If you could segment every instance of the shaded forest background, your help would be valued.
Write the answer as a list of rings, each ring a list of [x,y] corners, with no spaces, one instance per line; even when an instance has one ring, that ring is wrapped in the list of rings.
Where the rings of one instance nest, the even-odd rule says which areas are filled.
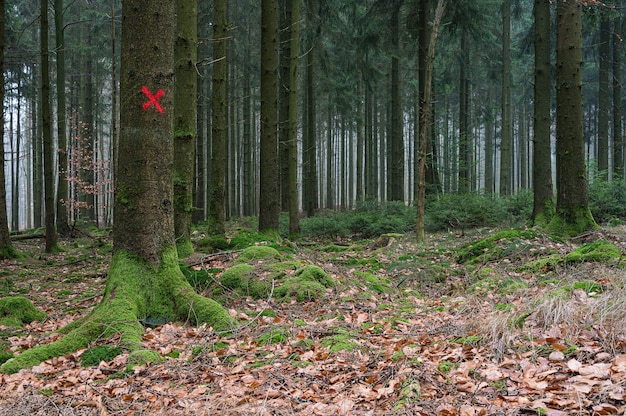
[[[306,0],[302,2],[300,33],[298,124],[298,205],[305,214],[371,207],[393,201],[409,206],[415,198],[419,119],[418,45],[420,8],[432,2],[415,0],[365,1]],[[474,226],[471,213],[446,215],[446,209],[463,207],[487,219],[493,193],[508,197],[499,203],[514,206],[513,212],[530,209],[533,148],[533,1],[450,1],[440,31],[434,69],[432,143],[427,176],[430,212],[427,227]],[[93,223],[100,227],[111,226],[113,211],[113,169],[119,112],[118,80],[121,1],[55,1],[50,6],[49,45],[55,164],[55,196],[59,203],[56,216],[68,214],[69,224]],[[237,1],[227,5],[226,57],[216,57],[213,4],[201,2],[198,12],[197,131],[194,190],[194,221],[208,219],[212,163],[213,70],[217,61],[226,61],[226,110],[225,211],[227,218],[258,215],[260,110],[261,8],[253,1]],[[41,93],[39,3],[31,1],[6,1],[5,102],[5,169],[9,226],[13,231],[42,227],[45,219]],[[598,223],[619,219],[623,184],[622,33],[624,25],[621,0],[585,8],[583,22],[584,137],[592,209]],[[281,107],[278,121],[281,211],[289,209],[286,107]],[[285,102],[289,39],[291,24],[286,14],[288,2],[280,2],[280,33],[279,102]],[[609,194],[615,205],[595,204]],[[67,174],[57,166],[67,157]],[[491,222],[504,219],[492,212]]]

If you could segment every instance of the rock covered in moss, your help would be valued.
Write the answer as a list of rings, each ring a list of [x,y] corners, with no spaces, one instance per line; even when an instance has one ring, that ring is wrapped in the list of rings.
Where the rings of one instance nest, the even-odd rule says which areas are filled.
[[[18,296],[9,296],[11,297],[0,298],[0,324],[8,326],[18,327],[25,323],[30,323],[34,321],[40,321],[47,317],[45,313],[35,308],[31,301],[26,298]]]
[[[619,248],[610,242],[603,240],[598,240],[580,247],[567,254],[564,260],[569,263],[592,262],[605,262],[620,258],[621,252]]]
[[[248,262],[261,260],[266,259],[281,259],[281,254],[275,248],[262,245],[257,246],[252,246],[245,249],[243,251],[237,260],[238,263],[244,263]]]

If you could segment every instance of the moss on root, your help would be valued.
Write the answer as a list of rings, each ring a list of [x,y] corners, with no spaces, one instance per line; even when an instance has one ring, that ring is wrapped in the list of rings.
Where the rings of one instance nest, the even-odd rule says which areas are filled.
[[[582,233],[599,228],[593,217],[589,208],[581,207],[577,211],[570,213],[556,212],[548,225],[548,231],[560,236],[569,237],[574,237]]]
[[[64,355],[85,347],[95,340],[105,340],[119,334],[122,347],[131,352],[143,351],[142,342],[143,327],[139,321],[161,321],[182,320],[196,324],[205,323],[220,331],[230,329],[233,322],[229,314],[216,302],[196,294],[184,277],[179,267],[176,247],[167,247],[161,255],[161,266],[158,270],[143,261],[122,251],[115,253],[110,266],[104,298],[86,317],[71,324],[61,330],[66,336],[51,344],[40,345],[23,352],[0,367],[2,373],[13,373],[54,357]],[[141,358],[129,360],[129,364],[153,362],[157,352],[151,354],[137,353]],[[144,360],[147,355],[150,360]]]
[[[621,255],[621,251],[617,246],[607,241],[599,240],[594,242],[584,245],[574,250],[566,255],[565,260],[568,263],[595,262],[607,262],[619,259]]]

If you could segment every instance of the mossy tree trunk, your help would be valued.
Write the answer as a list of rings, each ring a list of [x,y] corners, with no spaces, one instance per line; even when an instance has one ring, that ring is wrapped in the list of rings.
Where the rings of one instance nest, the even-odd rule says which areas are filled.
[[[157,352],[142,350],[141,340],[143,329],[141,322],[163,323],[172,320],[187,320],[194,324],[205,322],[219,330],[228,329],[232,319],[219,304],[196,294],[185,279],[178,265],[178,257],[174,239],[173,190],[173,133],[174,33],[172,27],[175,3],[168,0],[126,0],[122,7],[121,104],[119,161],[116,179],[115,220],[113,229],[114,251],[108,274],[103,300],[90,314],[62,329],[67,335],[52,344],[35,347],[6,362],[0,370],[9,373],[89,345],[93,341],[120,335],[122,346],[130,351],[129,365],[159,360]]]
[[[549,0],[535,0],[534,9],[535,30],[534,35],[535,59],[534,108],[533,169],[533,190],[534,202],[531,223],[539,227],[546,226],[554,213],[553,186],[552,177],[550,136],[551,128],[551,75],[550,52],[550,5]]]
[[[278,232],[280,201],[279,195],[278,138],[277,126],[278,122],[278,94],[277,83],[278,61],[278,0],[262,0],[261,42],[261,115],[260,138],[260,175],[259,198],[259,231]]]
[[[289,216],[289,231],[292,238],[300,234],[299,212],[298,173],[298,100],[299,60],[300,15],[300,0],[290,0],[291,4],[290,57],[289,94],[289,113],[288,156]]]
[[[176,83],[174,102],[174,218],[176,241],[179,257],[187,257],[193,253],[190,234],[192,222],[195,148],[197,122],[196,117],[197,107],[196,103],[197,99],[197,0],[177,0],[177,31],[175,53],[175,61]]]
[[[549,225],[552,231],[562,235],[573,236],[597,227],[588,206],[588,201],[583,133],[582,80],[582,6],[578,0],[565,0],[557,3],[557,139],[556,151],[557,157],[556,163],[557,197],[556,212]]]
[[[17,254],[11,243],[9,235],[6,201],[6,195],[4,153],[4,128],[0,132],[0,260],[15,257]],[[4,72],[4,44],[5,0],[0,0],[0,73]],[[0,105],[4,104],[4,83],[0,83]],[[0,120],[4,126],[4,111],[0,111]]]
[[[215,0],[214,5],[214,22],[213,27],[214,47],[214,56],[212,86],[212,104],[211,165],[209,205],[209,235],[225,235],[225,195],[227,139],[227,56],[226,52],[227,18],[227,0]]]

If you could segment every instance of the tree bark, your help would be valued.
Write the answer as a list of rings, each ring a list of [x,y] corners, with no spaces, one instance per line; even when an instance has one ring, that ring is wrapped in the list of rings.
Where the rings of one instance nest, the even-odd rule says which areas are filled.
[[[261,42],[261,110],[260,147],[259,227],[260,232],[278,232],[280,202],[278,184],[279,173],[278,168],[278,139],[277,135],[278,111],[277,105],[278,37],[278,13],[277,0],[262,0]]]
[[[299,47],[300,25],[300,0],[289,0],[291,3],[291,21],[290,40],[289,44],[290,54],[289,79],[289,115],[288,120],[289,124],[288,139],[288,171],[289,211],[289,233],[292,238],[296,237],[300,234],[299,211],[298,172],[298,92],[299,70]]]
[[[64,19],[63,16],[64,9],[63,0],[55,0],[55,31],[56,43],[57,103],[57,137],[58,173],[58,184],[56,206],[56,213],[57,229],[60,235],[65,236],[69,235],[70,231],[67,206],[68,198],[68,180],[67,176],[68,168],[66,124],[65,59]]]
[[[226,179],[227,127],[226,111],[227,79],[226,33],[227,27],[227,0],[217,0],[214,4],[214,57],[215,61],[213,65],[212,104],[211,167],[209,203],[209,235],[225,235],[225,202],[226,194],[225,183]]]
[[[504,0],[502,8],[502,57],[503,61],[502,72],[502,123],[500,177],[500,195],[507,195],[511,194],[513,190],[512,185],[512,134],[511,119],[512,115],[511,110],[511,67],[510,36],[511,0]]]
[[[197,82],[197,0],[177,0],[175,56],[175,78],[176,82],[174,102],[174,223],[176,242],[179,257],[184,258],[192,254],[191,234],[193,203],[195,148],[197,122],[196,118]]]
[[[551,231],[562,235],[573,236],[597,227],[588,206],[584,142],[583,135],[582,76],[582,5],[576,0],[565,0],[557,3],[557,156],[556,164],[557,196],[556,213],[549,225]]]
[[[611,63],[610,60],[610,53],[611,47],[610,42],[611,32],[610,28],[611,22],[606,12],[601,12],[600,19],[599,71],[598,80],[598,115],[597,138],[597,156],[596,160],[598,173],[604,180],[608,179],[609,160],[608,156],[609,150],[609,76]]]
[[[17,252],[13,247],[9,235],[8,219],[7,215],[5,175],[4,134],[4,129],[0,129],[0,134],[0,260],[17,257]],[[5,0],[0,0],[0,74],[4,73],[5,27]],[[0,83],[0,104],[2,107],[0,113],[0,121],[4,126],[4,98],[5,92],[4,83]]]
[[[534,19],[535,23],[534,42],[535,48],[534,109],[533,166],[533,210],[530,222],[541,227],[547,225],[554,214],[551,150],[551,88],[550,39],[551,33],[550,26],[550,0],[534,0]]]

